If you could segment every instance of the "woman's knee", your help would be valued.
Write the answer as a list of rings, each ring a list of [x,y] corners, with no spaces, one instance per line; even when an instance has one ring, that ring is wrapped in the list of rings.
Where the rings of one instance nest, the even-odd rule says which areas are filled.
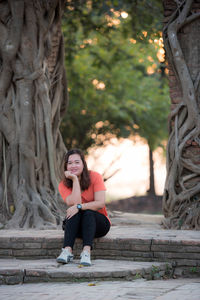
[[[82,213],[82,224],[93,224],[93,227],[96,223],[95,211],[89,210],[83,210]]]
[[[83,215],[88,217],[91,216],[95,216],[95,211],[90,210],[88,209],[89,210],[84,210],[82,211]]]

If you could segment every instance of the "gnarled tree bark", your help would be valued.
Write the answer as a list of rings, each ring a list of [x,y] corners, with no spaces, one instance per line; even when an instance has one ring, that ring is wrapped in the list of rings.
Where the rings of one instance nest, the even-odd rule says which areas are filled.
[[[169,80],[172,104],[172,108],[169,120],[170,134],[167,150],[167,176],[165,186],[163,201],[163,207],[165,218],[164,224],[167,228],[184,229],[200,229],[200,55],[200,42],[199,38],[200,26],[200,5],[199,1],[191,0],[163,0],[165,10],[166,22],[163,32],[165,47],[169,64]]]
[[[59,129],[61,117],[65,110],[67,103],[67,89],[64,62],[63,37],[61,31],[61,17],[65,2],[61,0],[37,0],[33,1],[25,0],[9,0],[0,2],[0,131],[0,200],[1,216],[4,216],[4,222],[7,228],[54,228],[60,221],[60,200],[57,188],[58,181],[61,176],[61,170],[62,160],[65,149]]]

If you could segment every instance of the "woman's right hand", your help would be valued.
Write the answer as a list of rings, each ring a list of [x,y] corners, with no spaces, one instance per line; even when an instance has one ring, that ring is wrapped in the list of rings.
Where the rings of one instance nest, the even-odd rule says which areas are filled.
[[[69,171],[65,171],[64,173],[66,178],[73,180],[77,178],[77,176]]]
[[[66,218],[69,219],[74,216],[74,215],[78,213],[79,209],[78,211],[77,205],[74,205],[70,207],[66,210]]]

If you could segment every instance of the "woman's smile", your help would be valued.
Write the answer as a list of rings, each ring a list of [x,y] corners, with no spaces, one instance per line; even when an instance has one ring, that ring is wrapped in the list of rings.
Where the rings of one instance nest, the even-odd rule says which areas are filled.
[[[75,173],[79,170],[77,169],[72,169],[70,171],[73,173]]]

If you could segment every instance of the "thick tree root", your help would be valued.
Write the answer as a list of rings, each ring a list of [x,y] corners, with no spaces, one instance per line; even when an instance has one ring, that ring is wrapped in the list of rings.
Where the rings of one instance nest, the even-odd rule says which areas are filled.
[[[60,197],[58,191],[58,183],[63,172],[62,159],[66,150],[59,129],[61,118],[67,106],[67,87],[64,63],[64,55],[63,38],[61,30],[61,19],[65,1],[61,0],[40,0],[30,1],[22,0],[16,1],[0,1],[0,107],[1,113],[0,124],[0,206],[7,221],[6,228],[56,228],[61,221],[64,212],[60,208]]]
[[[19,191],[17,196],[18,202],[14,214],[7,224],[6,223],[5,229],[13,229],[20,228],[26,229],[30,228],[45,229],[56,229],[61,222],[63,214],[62,212],[54,209],[55,215],[49,201],[42,201],[40,195],[34,192],[31,193],[31,197],[26,192],[24,187],[21,187],[20,191]],[[28,200],[31,198],[33,201]]]
[[[173,107],[175,107],[172,111],[170,117],[170,136],[167,148],[167,175],[163,199],[163,209],[165,217],[164,224],[165,228],[180,229],[200,229],[200,166],[199,162],[200,156],[200,107],[198,101],[200,93],[200,78],[199,71],[196,67],[198,59],[192,52],[193,47],[185,42],[187,33],[191,30],[190,35],[195,34],[195,26],[199,26],[200,20],[200,13],[196,11],[196,6],[193,5],[194,0],[189,0],[185,1],[176,1],[177,7],[176,11],[170,16],[166,25],[163,31],[164,41],[170,66],[170,72],[174,75],[170,81],[173,86],[177,96],[172,97]],[[197,54],[200,49],[197,42],[195,48],[198,48]],[[182,38],[180,30],[185,33]],[[164,5],[170,3],[164,0]],[[188,25],[189,30],[185,30]]]

